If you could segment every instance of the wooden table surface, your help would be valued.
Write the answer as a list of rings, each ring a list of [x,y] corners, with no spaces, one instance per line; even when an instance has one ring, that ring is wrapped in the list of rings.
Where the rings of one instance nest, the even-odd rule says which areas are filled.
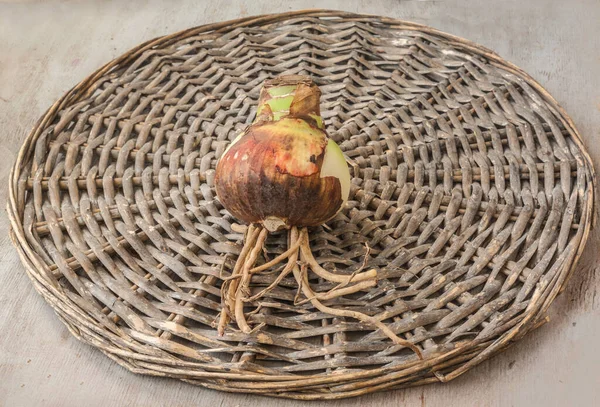
[[[4,212],[0,219],[0,406],[246,406],[299,406],[302,402],[217,392],[171,380],[133,375],[95,349],[75,340],[33,288],[8,237],[8,222],[5,211],[8,174],[22,143],[34,123],[55,100],[98,67],[141,42],[193,26],[251,15],[318,7],[389,16],[422,23],[485,45],[530,73],[566,108],[580,131],[597,169],[600,162],[600,0],[439,1],[329,0],[287,2],[282,0],[176,1],[163,0],[109,2],[57,1],[0,3],[0,185],[0,204]],[[598,265],[598,228],[592,232],[585,252],[567,288],[551,307],[550,322],[500,355],[484,363],[450,383],[382,393],[321,404],[332,406],[592,406],[600,404],[600,349],[600,305]]]

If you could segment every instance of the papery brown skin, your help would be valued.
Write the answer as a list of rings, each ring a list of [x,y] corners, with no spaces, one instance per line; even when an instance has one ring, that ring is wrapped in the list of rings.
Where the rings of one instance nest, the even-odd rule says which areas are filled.
[[[284,222],[286,227],[296,226],[300,227],[320,225],[333,217],[339,210],[343,202],[340,180],[332,176],[321,177],[320,172],[328,140],[324,131],[299,118],[289,117],[275,122],[268,122],[250,126],[238,141],[229,148],[219,161],[216,170],[216,192],[221,202],[233,216],[248,223],[260,223],[268,217],[275,217]]]

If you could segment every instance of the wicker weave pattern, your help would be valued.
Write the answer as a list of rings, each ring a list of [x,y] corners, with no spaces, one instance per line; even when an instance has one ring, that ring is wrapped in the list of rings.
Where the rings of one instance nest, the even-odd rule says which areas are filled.
[[[94,73],[52,106],[26,140],[11,176],[9,211],[15,241],[32,282],[76,337],[101,349],[108,356],[134,372],[178,378],[217,389],[305,399],[346,397],[386,389],[450,380],[499,351],[544,321],[544,312],[565,283],[583,247],[591,224],[594,169],[569,118],[549,95],[527,75],[482,47],[419,25],[390,19],[314,10],[253,18],[195,28],[143,44]],[[323,91],[322,111],[332,137],[346,153],[354,178],[348,208],[325,226],[311,230],[311,245],[321,266],[348,275],[365,264],[378,270],[378,285],[330,302],[331,307],[361,311],[384,321],[397,334],[422,348],[424,360],[419,360],[411,350],[394,344],[377,329],[359,322],[317,312],[308,301],[294,306],[297,284],[289,277],[265,297],[247,306],[255,331],[247,336],[231,326],[221,338],[213,327],[221,306],[219,286],[229,274],[241,247],[243,232],[215,198],[213,180],[216,161],[233,138],[253,120],[260,88],[265,79],[282,74],[310,74]],[[269,237],[265,256],[271,258],[285,250],[285,235]],[[257,292],[275,279],[276,274],[260,273],[251,282]],[[333,288],[313,275],[310,281],[315,292]]]

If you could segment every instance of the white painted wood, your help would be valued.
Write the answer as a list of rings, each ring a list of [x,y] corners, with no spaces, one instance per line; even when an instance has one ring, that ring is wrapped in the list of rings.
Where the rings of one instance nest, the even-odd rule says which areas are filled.
[[[569,112],[583,136],[597,168],[600,161],[600,6],[599,0],[501,1],[389,1],[329,0],[286,2],[281,0],[185,1],[158,0],[121,2],[27,1],[0,4],[0,185],[6,185],[10,168],[25,136],[47,107],[63,93],[98,67],[143,41],[196,25],[257,14],[318,7],[384,15],[420,22],[483,44],[524,69],[541,82]],[[0,216],[0,406],[169,406],[202,405],[216,407],[254,404],[264,406],[299,406],[300,402],[217,392],[170,380],[137,376],[120,367],[98,351],[75,340],[32,287],[8,238],[6,216]],[[600,404],[600,352],[597,345],[600,334],[600,303],[597,247],[600,241],[600,233],[594,230],[580,264],[568,287],[551,308],[551,321],[507,351],[450,383],[370,395],[355,399],[324,403],[333,406],[406,405],[411,406],[591,406]],[[0,188],[0,205],[3,211],[6,203],[6,186]]]

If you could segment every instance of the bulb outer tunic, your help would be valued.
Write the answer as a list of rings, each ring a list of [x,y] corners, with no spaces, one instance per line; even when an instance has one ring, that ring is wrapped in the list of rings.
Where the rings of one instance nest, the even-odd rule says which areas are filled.
[[[337,144],[328,138],[324,128],[319,109],[320,90],[309,78],[300,76],[285,76],[266,82],[261,92],[256,120],[226,150],[217,164],[215,183],[218,197],[223,206],[235,217],[247,223],[261,223],[269,229],[278,229],[320,225],[335,216],[348,198],[350,178],[348,168],[342,153]]]

